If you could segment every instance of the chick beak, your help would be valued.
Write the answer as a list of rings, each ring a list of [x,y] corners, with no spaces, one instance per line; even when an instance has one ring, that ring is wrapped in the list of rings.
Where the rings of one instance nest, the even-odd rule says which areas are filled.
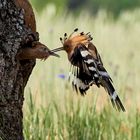
[[[57,57],[61,57],[59,55],[50,50],[49,53],[51,55]]]

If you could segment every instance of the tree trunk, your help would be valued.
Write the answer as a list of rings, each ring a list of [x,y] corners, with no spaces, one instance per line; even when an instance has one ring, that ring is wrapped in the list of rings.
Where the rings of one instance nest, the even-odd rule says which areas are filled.
[[[19,62],[21,61],[16,60],[16,55],[18,51],[21,47],[25,46],[27,42],[26,41],[29,35],[33,34],[31,29],[27,28],[24,17],[25,11],[15,5],[15,0],[0,0],[0,140],[23,140],[23,131],[22,133],[23,127],[22,121],[23,117],[22,109],[24,98],[24,89],[28,80],[29,77],[35,64],[35,60],[26,60]]]

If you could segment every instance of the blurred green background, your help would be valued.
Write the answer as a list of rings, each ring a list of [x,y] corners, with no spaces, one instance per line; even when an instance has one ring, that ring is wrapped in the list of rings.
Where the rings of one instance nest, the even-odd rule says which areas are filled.
[[[140,63],[139,65],[140,57],[140,0],[63,0],[31,0],[35,12],[37,24],[37,30],[40,35],[40,41],[52,49],[62,45],[58,38],[63,36],[66,31],[69,35],[78,26],[79,31],[90,32],[93,37],[93,42],[101,55],[105,67],[113,80],[113,83],[126,109],[126,112],[119,112],[114,109],[106,92],[103,88],[97,88],[96,86],[92,86],[88,91],[86,96],[82,97],[73,90],[71,85],[68,81],[67,78],[70,66],[65,52],[60,52],[60,58],[49,57],[45,62],[38,59],[25,90],[24,115],[24,134],[26,140],[140,140]],[[64,78],[63,78],[59,75],[64,75]]]
[[[40,12],[49,4],[53,4],[57,11],[62,11],[67,9],[68,12],[71,12],[79,14],[83,10],[85,10],[91,13],[92,14],[96,15],[100,10],[104,10],[109,13],[115,17],[118,17],[121,13],[122,12],[127,10],[131,11],[135,9],[140,7],[140,0],[31,0],[31,1],[38,12]]]

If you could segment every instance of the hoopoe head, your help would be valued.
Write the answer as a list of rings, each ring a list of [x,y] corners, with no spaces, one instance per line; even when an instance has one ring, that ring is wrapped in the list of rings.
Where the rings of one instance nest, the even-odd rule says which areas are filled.
[[[35,58],[39,59],[46,60],[50,55],[58,57],[60,56],[56,54],[50,50],[43,44],[37,41],[36,41],[32,43],[32,47],[26,47],[21,49],[18,53],[16,57],[18,60],[33,59],[37,59]]]
[[[35,42],[33,43],[32,44],[32,54],[33,52],[35,57],[36,55],[36,58],[41,59],[42,59],[46,60],[50,55],[58,57],[60,56],[58,55],[53,52],[50,52],[52,51],[43,44],[39,42]]]
[[[68,37],[67,33],[65,33],[63,39],[61,36],[60,40],[63,46],[64,47],[57,48],[51,51],[55,52],[63,50],[65,50],[68,54],[72,53],[73,50],[77,47],[78,47],[78,44],[82,44],[86,46],[88,45],[93,38],[91,36],[89,32],[87,33],[82,32],[80,33],[76,33],[78,32],[78,28],[76,28]]]

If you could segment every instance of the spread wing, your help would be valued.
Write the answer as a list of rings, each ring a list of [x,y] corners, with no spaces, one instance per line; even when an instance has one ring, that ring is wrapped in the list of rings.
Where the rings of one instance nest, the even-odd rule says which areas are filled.
[[[112,84],[112,80],[104,67],[100,56],[95,46],[91,43],[88,44],[88,47],[87,47],[83,44],[79,43],[77,47],[75,47],[73,55],[71,57],[71,62],[74,67],[76,67],[73,73],[74,75],[74,79],[72,82],[73,87],[75,88],[78,93],[78,89],[82,95],[86,94],[86,92],[93,83],[99,87],[100,87],[100,85],[104,87],[109,95],[113,106],[119,110],[125,111],[125,109],[120,100]]]

